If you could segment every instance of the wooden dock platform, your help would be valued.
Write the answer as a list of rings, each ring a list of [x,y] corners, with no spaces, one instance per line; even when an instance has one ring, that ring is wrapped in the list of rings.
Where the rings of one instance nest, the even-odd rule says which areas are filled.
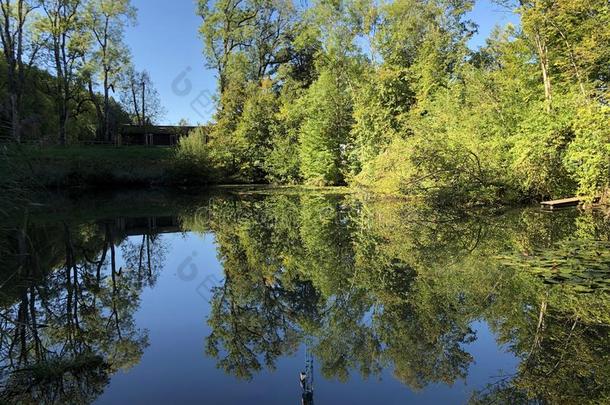
[[[573,197],[575,198],[571,198],[556,200],[541,202],[542,208],[553,210],[556,209],[571,207],[579,206],[583,201],[580,197]]]

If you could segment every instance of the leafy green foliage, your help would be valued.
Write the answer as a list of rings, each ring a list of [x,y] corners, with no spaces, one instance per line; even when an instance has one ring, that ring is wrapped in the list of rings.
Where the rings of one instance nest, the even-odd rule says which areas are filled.
[[[197,173],[206,184],[210,177],[231,182],[362,186],[383,193],[426,199],[441,204],[487,204],[579,195],[592,202],[608,191],[610,137],[608,131],[610,8],[606,0],[497,1],[516,10],[521,24],[495,28],[485,45],[474,51],[467,46],[477,27],[469,18],[473,0],[400,0],[384,3],[365,0],[334,2],[323,0],[306,5],[287,0],[199,0],[198,14],[204,19],[200,29],[207,66],[216,70],[218,81],[217,109],[207,147],[182,145],[177,162],[186,172]],[[123,41],[125,27],[136,19],[130,1],[21,0],[4,9],[3,46],[5,51],[0,61],[0,94],[7,102],[0,112],[2,138],[60,144],[95,139],[110,142],[122,122],[145,121],[139,103],[140,80],[130,67],[128,50]],[[127,113],[110,95],[122,80],[131,113]],[[155,101],[147,109],[151,119],[158,107]],[[149,105],[153,98],[152,83],[148,83]],[[40,13],[32,12],[34,4],[40,5]],[[29,52],[42,46],[47,52]]]
[[[213,177],[214,169],[213,163],[210,154],[209,146],[207,144],[207,132],[201,127],[190,132],[189,135],[180,139],[175,152],[174,171],[173,176],[181,182],[186,181],[190,183],[206,183],[211,181]]]
[[[245,102],[240,120],[235,130],[234,136],[237,147],[236,155],[239,159],[238,172],[251,182],[259,182],[265,179],[265,161],[270,152],[274,128],[276,127],[277,101],[270,81],[264,81],[261,86],[251,86],[250,93]]]
[[[116,141],[120,125],[135,122],[120,104],[110,94],[119,88],[119,78],[129,65],[129,51],[123,42],[125,26],[135,20],[135,10],[128,0],[19,0],[5,2],[1,10],[3,23],[1,32],[3,52],[0,58],[0,83],[3,106],[0,110],[0,138],[5,141],[11,138],[18,143],[22,141],[64,145],[95,140],[109,143]]]
[[[351,127],[351,96],[346,89],[347,83],[340,73],[330,70],[324,70],[317,81],[309,88],[305,101],[305,118],[301,128],[301,135],[300,144],[301,172],[306,183],[319,186],[341,184],[345,179],[346,155],[345,150]]]
[[[601,190],[607,190],[610,185],[610,128],[607,124],[610,119],[610,108],[606,106],[587,105],[583,108],[578,109],[577,117],[574,123],[575,139],[569,146],[564,158],[567,169],[579,183],[579,193],[586,196],[594,196]]]
[[[350,158],[352,174],[357,174],[362,170],[386,148],[393,138],[401,135],[407,128],[407,114],[414,101],[414,94],[409,85],[408,75],[404,69],[389,67],[381,67],[376,71],[372,70],[364,74],[354,96],[354,124],[352,130],[353,149]]]
[[[202,28],[208,63],[219,71],[219,109],[216,119],[215,146],[225,154],[224,166],[240,178],[286,183],[303,182],[316,185],[350,184],[385,193],[423,198],[443,204],[460,203],[472,204],[521,201],[578,194],[593,199],[608,187],[608,150],[610,142],[606,128],[609,79],[607,40],[610,36],[607,1],[572,1],[503,3],[512,6],[522,20],[519,29],[511,25],[494,30],[484,46],[474,52],[466,46],[477,27],[467,18],[474,2],[401,0],[380,5],[366,0],[333,4],[321,1],[304,8],[286,6],[285,24],[275,25],[282,33],[272,43],[247,21],[243,25],[235,24],[256,9],[275,11],[279,3],[246,1],[231,9],[202,1],[202,14],[208,18]],[[253,55],[266,55],[278,64],[260,74],[260,60]]]
[[[553,197],[557,198],[568,195],[574,191],[574,187],[571,183],[563,162],[566,148],[571,143],[573,136],[573,130],[565,115],[557,115],[553,118],[541,110],[528,113],[527,118],[522,122],[515,138],[512,150],[513,155],[511,169],[513,170],[520,187],[524,194],[539,197]]]

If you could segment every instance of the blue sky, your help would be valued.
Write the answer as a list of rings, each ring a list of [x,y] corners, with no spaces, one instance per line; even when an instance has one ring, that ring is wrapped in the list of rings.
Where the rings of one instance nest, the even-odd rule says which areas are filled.
[[[213,112],[212,95],[215,89],[215,79],[214,72],[206,69],[204,63],[202,42],[198,35],[201,18],[195,14],[197,0],[132,0],[132,4],[138,9],[138,25],[128,28],[126,40],[132,52],[134,63],[137,69],[149,72],[155,84],[167,113],[162,123],[174,124],[184,117],[192,124],[203,123],[209,120]],[[471,47],[475,48],[482,45],[495,25],[504,25],[509,22],[516,22],[515,16],[487,0],[480,0],[476,5],[470,17],[479,25],[479,33],[471,42]]]
[[[184,117],[192,124],[207,122],[212,113],[209,98],[215,88],[214,72],[206,69],[204,65],[202,42],[197,33],[202,19],[195,14],[196,6],[195,0],[132,0],[132,4],[138,9],[138,21],[136,26],[128,29],[126,41],[131,49],[135,66],[140,70],[147,70],[155,84],[167,113],[163,123],[174,124]]]

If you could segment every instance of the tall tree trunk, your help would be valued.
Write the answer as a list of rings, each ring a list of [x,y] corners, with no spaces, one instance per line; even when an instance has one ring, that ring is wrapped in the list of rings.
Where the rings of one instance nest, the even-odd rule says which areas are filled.
[[[66,144],[66,128],[65,130],[66,122],[66,102],[65,98],[66,90],[64,87],[65,83],[64,76],[64,72],[61,55],[60,42],[59,37],[54,37],[54,54],[56,74],[56,96],[58,120],[58,130],[59,142],[62,146]]]
[[[109,114],[110,110],[109,93],[109,83],[108,74],[109,73],[105,72],[104,77],[104,123],[103,127],[104,133],[104,139],[107,143],[111,141],[110,126],[110,119]]]
[[[21,142],[21,93],[23,86],[24,75],[22,59],[23,49],[23,32],[26,13],[25,13],[23,0],[19,0],[15,5],[8,1],[1,3],[2,23],[0,26],[0,37],[7,68],[7,84],[10,103],[11,125],[11,137],[16,142]],[[18,11],[16,16],[12,15],[13,6]]]
[[[20,105],[20,99],[19,94],[13,93],[10,95],[11,109],[11,131],[12,137],[14,142],[21,143],[21,128]]]
[[[104,121],[102,109],[94,91],[92,80],[88,80],[88,90],[91,101],[95,108],[98,125],[97,126],[97,136],[98,140],[103,140],[103,121]]]
[[[72,96],[70,78],[67,71],[66,63],[64,61],[63,66],[64,76],[62,80],[62,89],[60,106],[59,121],[59,129],[60,141],[62,145],[68,144],[67,134],[67,130],[68,124],[70,117],[70,108],[69,104]],[[65,48],[62,52],[63,55],[65,55]]]
[[[578,59],[574,53],[573,48],[567,37],[560,28],[556,24],[551,21],[551,23],[560,35],[563,40],[570,57],[570,62],[574,71],[574,74],[579,87],[580,92],[582,96],[586,96],[586,91],[577,61]]]
[[[61,82],[61,91],[60,96],[61,98],[59,119],[60,123],[59,127],[61,144],[64,145],[68,142],[67,135],[67,128],[70,117],[70,110],[69,105],[72,94],[72,86],[71,82],[73,79],[73,73],[70,65],[69,56],[67,56],[67,34],[64,32],[61,37],[60,52],[60,65],[62,73]]]
[[[536,33],[534,39],[539,59],[539,62],[542,74],[545,96],[546,111],[550,114],[552,107],[552,89],[550,76],[549,71],[549,64],[548,49],[545,41],[538,32]]]
[[[67,144],[67,130],[66,130],[68,118],[67,104],[63,98],[60,103],[59,120],[59,139],[62,146]]]
[[[131,86],[132,99],[134,107],[135,117],[136,115],[136,121],[137,125],[143,126],[143,119],[141,118],[139,105],[138,104],[138,100],[136,88],[136,85],[134,81],[132,81]]]

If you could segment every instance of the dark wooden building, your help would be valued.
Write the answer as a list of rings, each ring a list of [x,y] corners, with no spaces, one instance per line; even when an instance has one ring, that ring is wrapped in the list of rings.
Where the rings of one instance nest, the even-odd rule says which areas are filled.
[[[122,125],[119,131],[119,136],[118,145],[139,145],[162,146],[171,146],[176,145],[180,137],[187,136],[189,132],[198,127],[192,126],[155,126],[149,125],[145,126],[129,125]]]

